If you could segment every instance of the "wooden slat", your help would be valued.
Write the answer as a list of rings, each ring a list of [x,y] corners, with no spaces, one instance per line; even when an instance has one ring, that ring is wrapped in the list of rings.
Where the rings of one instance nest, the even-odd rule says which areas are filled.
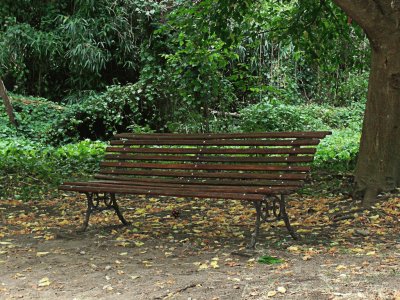
[[[318,145],[320,141],[319,139],[309,139],[287,140],[178,140],[180,139],[171,140],[167,139],[151,140],[143,139],[145,140],[113,140],[109,143],[112,145],[172,145],[176,146],[180,145],[201,146],[299,146]]]
[[[176,179],[164,178],[145,178],[133,177],[115,176],[109,175],[97,174],[93,177],[97,179],[116,181],[124,181],[133,182],[139,185],[144,185],[162,183],[188,184],[201,185],[219,185],[240,186],[244,185],[247,186],[301,186],[305,183],[300,180],[294,181],[296,180],[233,180],[219,179],[215,180],[205,179],[180,178]]]
[[[81,186],[104,187],[118,188],[147,189],[166,189],[173,190],[173,189],[196,192],[197,191],[201,192],[230,193],[242,193],[263,194],[267,194],[273,192],[280,192],[290,190],[294,191],[296,188],[292,186],[271,186],[265,187],[243,186],[225,186],[201,185],[203,186],[188,184],[175,184],[165,183],[153,184],[147,183],[147,186],[138,185],[134,182],[112,181],[91,181],[87,182],[67,182],[62,185]]]
[[[118,175],[116,174],[125,175],[152,176],[173,177],[205,178],[218,178],[251,179],[262,179],[285,180],[304,180],[307,178],[307,174],[294,173],[290,174],[286,173],[285,174],[273,173],[255,173],[223,172],[200,172],[196,171],[190,172],[167,171],[147,170],[138,170],[134,169],[130,170],[112,169],[101,169],[98,173],[103,174]]]
[[[266,138],[323,138],[328,135],[332,133],[329,131],[317,131],[313,132],[269,132],[247,133],[236,133],[204,134],[170,134],[166,133],[144,134],[122,133],[114,135],[115,138],[138,139],[148,139],[152,140],[157,138],[160,139],[200,139],[204,140],[221,139],[243,139]]]
[[[253,201],[262,200],[265,196],[261,194],[233,193],[223,193],[191,191],[187,191],[182,189],[164,189],[128,188],[97,187],[80,186],[68,185],[63,185],[59,187],[60,190],[64,190],[82,192],[106,193],[129,194],[145,195],[154,196],[163,196],[186,197],[208,198],[219,199],[249,200]],[[281,192],[273,191],[271,189],[271,194],[274,193],[279,193]],[[291,191],[284,190],[283,193],[290,193]]]
[[[260,165],[250,165],[218,164],[196,164],[188,163],[184,164],[150,163],[141,163],[119,162],[101,162],[100,166],[103,167],[129,168],[152,169],[174,169],[185,170],[226,170],[249,171],[281,171],[304,172],[308,172],[311,168],[308,166],[282,166]]]
[[[252,149],[246,148],[238,148],[234,149],[230,148],[168,148],[159,148],[129,147],[107,147],[106,152],[133,153],[141,153],[164,154],[235,154],[240,155],[261,154],[315,154],[317,148],[298,148],[294,147],[286,148],[271,148],[267,149],[263,148]]]
[[[118,154],[106,154],[105,157],[106,160],[128,160],[151,161],[185,161],[208,162],[230,162],[235,163],[239,162],[258,163],[289,163],[312,162],[313,160],[313,156],[296,156],[284,157],[280,156],[272,157],[251,157],[229,156],[202,156],[168,155],[140,155]]]

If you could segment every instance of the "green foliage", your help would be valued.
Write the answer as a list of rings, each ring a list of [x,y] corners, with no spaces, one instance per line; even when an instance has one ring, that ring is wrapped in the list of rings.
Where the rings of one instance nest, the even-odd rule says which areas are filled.
[[[47,189],[50,185],[55,186],[65,180],[72,177],[77,178],[87,176],[95,171],[98,167],[100,159],[103,157],[106,144],[101,142],[84,141],[59,147],[53,147],[21,138],[10,138],[0,140],[0,177],[2,184],[0,187],[0,198],[9,195],[16,194],[24,198],[32,197],[35,192],[39,193]]]
[[[267,255],[262,255],[264,256],[259,257],[258,262],[262,264],[268,264],[270,265],[283,263],[285,261],[281,259],[276,257],[272,257]]]
[[[322,143],[315,163],[318,167],[339,170],[351,168],[355,160],[364,107],[368,78],[369,44],[361,29],[355,24],[348,24],[346,16],[329,1],[308,0],[296,1],[205,0],[201,1],[109,0],[39,1],[33,10],[31,0],[4,0],[0,8],[0,75],[9,90],[27,95],[38,95],[63,104],[59,105],[42,98],[20,97],[12,95],[16,116],[21,125],[17,131],[9,125],[4,111],[0,111],[0,137],[9,151],[1,168],[4,174],[15,169],[18,174],[26,172],[33,178],[46,181],[49,174],[63,168],[74,170],[76,164],[83,163],[97,155],[73,153],[90,153],[78,147],[77,141],[88,138],[107,140],[117,131],[219,132],[334,129],[334,134]],[[64,153],[71,165],[58,165],[55,159],[64,148],[48,146],[72,142],[72,152]],[[91,143],[84,141],[81,147],[91,149]],[[44,162],[47,154],[49,162]]]
[[[54,127],[58,118],[65,111],[65,106],[57,105],[55,103],[43,98],[31,97],[25,97],[18,95],[11,94],[12,104],[14,108],[16,118],[19,125],[17,130],[8,123],[8,119],[4,109],[1,106],[0,113],[0,138],[4,138],[14,136],[22,136],[28,139],[36,141],[46,141],[50,130]]]
[[[128,85],[124,86],[109,86],[106,91],[100,94],[91,93],[78,102],[65,106],[65,110],[60,114],[49,132],[49,141],[54,143],[76,141],[83,138],[98,139],[110,139],[117,131],[146,131],[146,127],[139,126],[141,120],[140,105],[140,91],[133,85]]]
[[[360,130],[360,126],[363,115],[364,105],[360,103],[356,103],[348,108],[342,107],[323,106],[314,104],[304,105],[299,105],[285,104],[276,100],[269,101],[267,100],[247,107],[241,110],[241,130],[245,132],[262,131],[290,131],[319,130],[352,127],[356,130]]]
[[[140,51],[141,43],[149,39],[153,29],[152,20],[165,9],[164,1],[128,0],[118,1],[104,0],[96,1],[88,0],[66,1],[46,1],[35,4],[35,9],[31,9],[29,1],[20,0],[16,1],[4,0],[0,12],[0,77],[4,78],[7,86],[14,92],[46,96],[58,101],[60,96],[69,93],[75,93],[86,90],[102,90],[107,85],[118,83],[133,82],[137,76],[137,71],[140,67]]]
[[[345,129],[333,130],[332,135],[323,139],[317,149],[314,164],[317,168],[328,170],[329,172],[346,171],[352,170],[355,166],[356,161],[359,149],[359,145],[361,134],[358,132],[350,128],[351,129]]]

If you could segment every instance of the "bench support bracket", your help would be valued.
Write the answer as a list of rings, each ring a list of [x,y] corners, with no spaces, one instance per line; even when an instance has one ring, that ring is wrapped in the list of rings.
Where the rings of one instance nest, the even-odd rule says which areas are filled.
[[[252,233],[250,242],[247,246],[248,249],[254,249],[259,235],[261,222],[273,222],[283,220],[287,229],[289,233],[294,240],[298,238],[293,228],[291,227],[289,218],[286,209],[285,196],[280,194],[280,197],[276,195],[269,195],[264,197],[264,199],[260,201],[253,201],[256,211],[256,219],[254,232]]]
[[[114,210],[121,222],[125,225],[129,224],[125,219],[122,214],[117,203],[116,198],[114,193],[104,193],[101,195],[98,193],[86,192],[87,200],[87,208],[85,217],[83,225],[80,231],[85,231],[88,227],[90,216],[94,211]]]

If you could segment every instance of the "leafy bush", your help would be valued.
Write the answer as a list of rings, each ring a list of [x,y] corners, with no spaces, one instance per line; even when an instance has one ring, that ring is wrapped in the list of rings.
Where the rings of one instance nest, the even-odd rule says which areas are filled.
[[[333,171],[345,171],[352,170],[355,166],[356,161],[359,149],[360,133],[351,129],[347,129],[333,130],[332,135],[325,137],[318,146],[314,164],[317,168]]]
[[[57,120],[49,133],[50,140],[54,142],[69,142],[87,138],[94,140],[100,139],[105,140],[110,138],[118,131],[147,131],[149,130],[138,125],[141,120],[141,116],[139,104],[140,102],[139,92],[134,85],[127,85],[125,86],[111,86],[103,93],[98,94],[92,93],[80,101],[66,106],[64,112],[58,116]]]
[[[78,143],[70,144],[59,147],[46,146],[40,143],[21,138],[8,138],[0,140],[0,178],[3,186],[0,186],[0,197],[9,194],[21,194],[25,197],[30,197],[37,192],[47,188],[51,185],[55,186],[65,179],[73,177],[83,177],[93,173],[98,167],[100,161],[104,154],[106,144],[101,142],[82,141]]]
[[[284,131],[323,130],[337,128],[353,127],[358,130],[362,121],[364,105],[360,103],[355,103],[349,107],[341,107],[323,106],[315,104],[305,105],[294,105],[286,104],[276,101],[265,101],[249,106],[240,111],[241,121],[241,129],[246,132],[261,131]]]
[[[19,125],[17,129],[10,125],[4,108],[0,105],[0,137],[21,136],[37,141],[46,141],[48,133],[55,126],[55,122],[64,111],[65,107],[54,103],[43,98],[31,97],[25,97],[12,94],[11,97],[17,121]]]

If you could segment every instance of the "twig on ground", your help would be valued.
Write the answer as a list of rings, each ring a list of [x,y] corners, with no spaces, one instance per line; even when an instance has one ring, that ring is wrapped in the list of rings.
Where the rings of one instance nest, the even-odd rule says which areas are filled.
[[[170,293],[160,296],[159,296],[154,299],[170,299],[174,296],[178,294],[191,288],[193,288],[199,285],[200,284],[192,283],[188,285],[177,290],[173,292],[168,292]]]

